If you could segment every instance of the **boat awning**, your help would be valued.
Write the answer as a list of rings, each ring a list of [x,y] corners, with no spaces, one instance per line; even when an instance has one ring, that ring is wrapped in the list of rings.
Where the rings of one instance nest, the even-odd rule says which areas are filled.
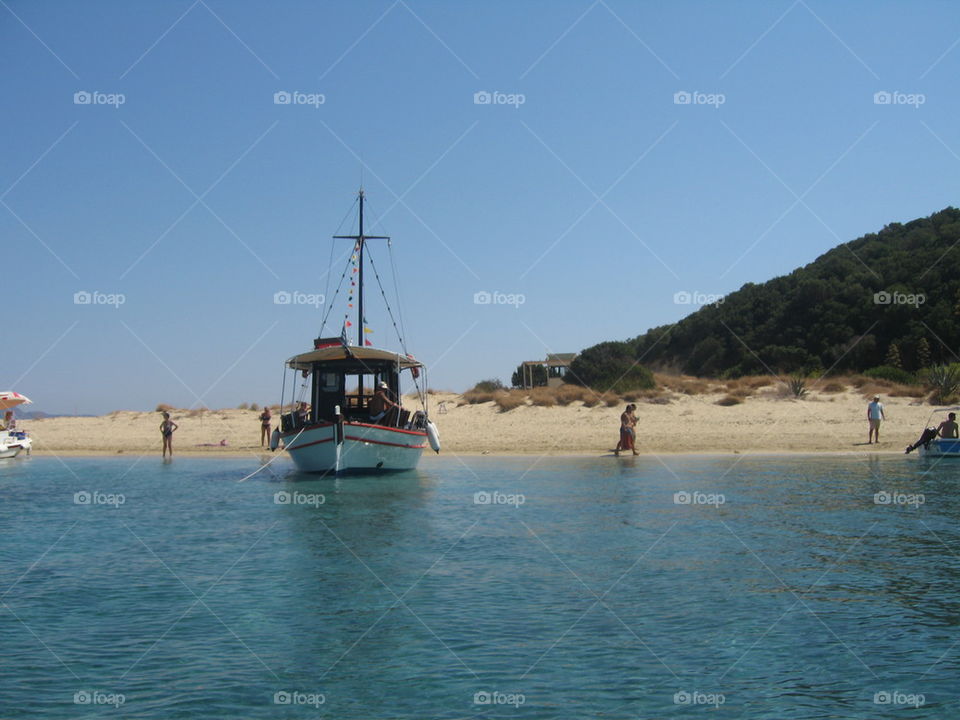
[[[332,363],[341,364],[353,361],[360,365],[367,363],[380,363],[398,365],[403,369],[424,367],[421,362],[411,357],[390,351],[369,347],[349,347],[338,346],[323,348],[296,355],[287,360],[287,366],[296,370],[311,370],[316,363]]]

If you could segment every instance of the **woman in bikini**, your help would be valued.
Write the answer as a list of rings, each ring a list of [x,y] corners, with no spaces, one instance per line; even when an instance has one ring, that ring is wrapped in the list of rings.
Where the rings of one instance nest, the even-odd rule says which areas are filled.
[[[265,406],[264,407],[263,411],[259,417],[261,424],[261,447],[263,447],[267,441],[269,442],[271,430],[271,421],[272,419],[269,407]]]
[[[163,457],[165,458],[168,451],[169,451],[171,459],[173,454],[172,445],[172,436],[174,431],[178,429],[177,424],[172,421],[168,412],[163,412],[163,420],[160,425],[160,431],[162,436],[163,446]]]

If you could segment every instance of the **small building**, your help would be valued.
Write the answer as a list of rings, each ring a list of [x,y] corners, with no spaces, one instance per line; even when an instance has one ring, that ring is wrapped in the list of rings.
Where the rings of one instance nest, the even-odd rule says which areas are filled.
[[[535,381],[534,368],[541,367],[546,369],[547,387],[556,387],[561,385],[572,361],[577,357],[578,353],[551,353],[543,360],[521,362],[522,380],[522,388],[527,389],[534,387]]]

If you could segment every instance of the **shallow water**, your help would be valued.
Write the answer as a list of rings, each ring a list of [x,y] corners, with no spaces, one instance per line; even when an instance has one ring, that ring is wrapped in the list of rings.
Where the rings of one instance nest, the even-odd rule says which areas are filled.
[[[236,481],[256,469],[257,459],[63,459],[37,457],[0,462],[0,718],[66,718],[431,718],[513,717],[528,718],[876,718],[895,711],[930,717],[957,717],[960,626],[960,463],[893,457],[686,457],[661,458],[430,458],[417,473],[323,481],[294,473],[284,459],[244,483]]]

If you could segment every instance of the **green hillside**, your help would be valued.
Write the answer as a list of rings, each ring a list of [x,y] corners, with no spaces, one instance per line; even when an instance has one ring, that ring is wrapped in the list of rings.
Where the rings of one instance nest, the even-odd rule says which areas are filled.
[[[960,347],[960,210],[950,207],[926,218],[889,225],[882,230],[836,247],[804,267],[761,284],[748,284],[725,297],[721,303],[705,307],[674,324],[655,328],[626,343],[602,343],[594,348],[618,346],[648,367],[680,371],[701,377],[825,370],[860,372],[876,366],[898,364],[910,372],[935,362],[956,362]],[[590,374],[588,367],[579,367],[579,374]]]

